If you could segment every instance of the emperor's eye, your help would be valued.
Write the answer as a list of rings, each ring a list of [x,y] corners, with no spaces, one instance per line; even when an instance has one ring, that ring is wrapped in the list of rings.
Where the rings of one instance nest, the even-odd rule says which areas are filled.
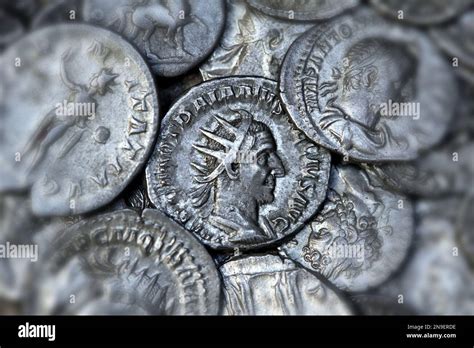
[[[269,157],[269,154],[267,152],[263,152],[265,153],[260,154],[257,159],[257,163],[260,165],[266,165],[268,161]]]

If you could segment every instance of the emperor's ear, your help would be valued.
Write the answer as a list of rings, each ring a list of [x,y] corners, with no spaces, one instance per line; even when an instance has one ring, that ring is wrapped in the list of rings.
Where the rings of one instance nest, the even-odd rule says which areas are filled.
[[[365,87],[369,88],[373,86],[377,80],[378,78],[378,68],[372,65],[370,66],[365,68],[364,70],[363,79],[363,83]]]

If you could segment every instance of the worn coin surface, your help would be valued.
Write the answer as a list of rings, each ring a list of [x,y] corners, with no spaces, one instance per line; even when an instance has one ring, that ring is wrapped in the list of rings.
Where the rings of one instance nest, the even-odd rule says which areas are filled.
[[[244,0],[233,0],[228,2],[225,30],[218,45],[205,63],[199,67],[204,80],[233,75],[244,75],[259,76],[278,80],[280,66],[289,47],[296,38],[311,27],[311,23],[297,23],[269,17],[252,8]]]
[[[340,295],[310,272],[292,262],[273,255],[249,256],[230,261],[219,268],[222,275],[224,299],[223,303],[222,314],[227,315],[350,315],[352,311],[347,302],[342,299]]]
[[[166,0],[137,1],[133,0],[92,0],[85,1],[83,14],[86,21],[106,27],[119,33],[134,44],[146,58],[152,69],[157,75],[170,77],[183,74],[199,63],[212,52],[223,30],[225,19],[225,4],[223,0],[206,0],[202,1],[180,0],[172,1]]]
[[[336,2],[328,0],[246,0],[253,7],[266,14],[288,20],[300,20],[304,21],[321,20],[327,19],[336,16],[344,11],[359,5],[359,0],[339,0]]]
[[[264,78],[238,77],[211,80],[193,88],[175,103],[164,118],[156,148],[146,168],[146,173],[149,196],[153,204],[198,236],[201,241],[212,248],[223,249],[236,248],[247,249],[270,244],[298,230],[317,210],[325,196],[330,166],[329,153],[309,140],[302,132],[295,127],[282,107],[275,82]]]
[[[405,258],[412,240],[414,226],[412,204],[405,196],[388,192],[376,179],[357,167],[350,165],[337,165],[332,167],[327,197],[322,209],[308,225],[291,240],[281,246],[282,253],[307,268],[320,273],[341,289],[349,291],[363,291],[380,284],[399,268]]]
[[[35,288],[29,298],[28,313],[41,314],[156,314],[181,315],[185,314],[214,315],[218,313],[220,297],[220,280],[212,259],[203,246],[188,232],[157,210],[145,209],[141,216],[134,211],[124,210],[98,216],[78,223],[58,234],[50,236],[51,244],[41,255],[45,258],[37,271],[32,283]],[[72,293],[75,298],[74,302],[69,301]]]
[[[370,3],[381,13],[399,21],[402,23],[405,21],[408,23],[416,25],[433,25],[445,22],[461,14],[468,6],[472,4],[472,0],[453,0],[449,1],[439,0],[431,0],[427,1],[421,0],[370,0]]]
[[[474,141],[462,139],[459,136],[458,139],[454,139],[440,147],[426,153],[417,160],[410,162],[395,162],[378,165],[363,165],[363,167],[381,179],[390,188],[407,194],[425,197],[437,197],[451,194],[462,194],[470,187],[474,186]]]
[[[364,9],[351,16],[343,16],[327,23],[319,25],[302,35],[290,48],[282,66],[280,86],[284,103],[295,123],[314,141],[353,160],[368,161],[406,160],[416,158],[419,151],[429,148],[440,140],[446,130],[452,116],[456,99],[456,85],[451,68],[440,55],[436,48],[422,33],[411,28],[404,28],[388,22],[369,9]]]
[[[9,48],[0,58],[0,100],[1,118],[0,127],[2,151],[0,155],[0,189],[17,189],[32,185],[32,204],[34,213],[42,215],[56,215],[79,214],[98,208],[108,203],[122,191],[142,166],[153,144],[158,127],[158,102],[152,75],[136,50],[117,35],[103,29],[81,24],[69,24],[48,27],[33,32]]]

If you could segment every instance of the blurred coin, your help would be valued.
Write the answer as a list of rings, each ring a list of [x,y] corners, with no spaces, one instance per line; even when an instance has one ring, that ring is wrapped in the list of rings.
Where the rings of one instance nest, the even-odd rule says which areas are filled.
[[[79,214],[96,209],[112,201],[127,185],[143,164],[154,141],[158,126],[158,103],[152,76],[142,59],[132,46],[115,34],[99,28],[78,24],[70,24],[49,27],[33,32],[9,48],[0,59],[0,105],[2,121],[0,127],[2,151],[0,155],[0,189],[17,189],[32,185],[32,206],[35,213],[41,215],[56,215]]]
[[[81,21],[81,16],[82,0],[56,0],[48,2],[48,5],[41,9],[35,16],[32,21],[31,25],[33,28],[37,28],[48,25],[66,22],[73,23]]]
[[[294,238],[281,246],[282,253],[310,270],[317,271],[341,289],[349,291],[363,291],[382,283],[399,268],[406,256],[412,240],[414,225],[412,204],[406,197],[387,191],[374,177],[370,177],[366,172],[354,166],[337,165],[332,167],[327,197],[322,209]]]
[[[121,0],[90,0],[84,2],[84,20],[109,28],[121,34],[135,45],[146,58],[152,69],[157,75],[170,77],[183,74],[199,63],[210,54],[217,43],[224,27],[225,17],[225,6],[223,0],[205,0],[201,1],[179,0],[174,1],[154,0],[149,1]]]
[[[277,80],[282,60],[292,42],[301,34],[310,28],[313,24],[292,22],[271,18],[253,9],[242,0],[233,0],[228,2],[227,8],[226,25],[221,41],[209,58],[200,68],[204,80],[232,75],[246,75],[266,77]]]
[[[381,315],[385,316],[392,315],[415,315],[416,313],[410,306],[404,303],[400,303],[396,297],[368,294],[359,294],[351,296],[351,300],[355,302],[356,305],[359,309],[362,315]]]
[[[429,148],[438,142],[444,134],[452,117],[457,95],[452,69],[439,54],[437,50],[423,34],[415,29],[399,27],[382,19],[369,10],[365,9],[352,16],[343,16],[323,25],[319,25],[302,35],[290,48],[282,66],[280,85],[283,100],[288,111],[295,122],[308,136],[318,143],[345,156],[351,160],[368,161],[406,160],[416,158],[419,151]]]
[[[346,10],[354,7],[359,4],[359,0],[339,0],[336,2],[328,0],[314,0],[310,1],[294,0],[246,0],[251,6],[268,15],[274,16],[282,19],[291,20],[299,20],[306,21],[327,19],[336,16]]]
[[[471,140],[464,140],[458,138],[442,145],[428,152],[415,161],[409,162],[396,162],[379,165],[364,165],[364,167],[373,174],[378,176],[386,184],[391,188],[401,192],[413,195],[425,197],[437,197],[450,194],[460,194],[464,193],[466,189],[474,185],[474,142]]]
[[[51,245],[42,254],[42,264],[37,269],[32,282],[33,288],[27,304],[27,313],[38,314],[156,314],[180,315],[187,314],[202,315],[217,314],[220,296],[220,282],[217,271],[211,258],[206,251],[192,235],[157,211],[146,209],[141,216],[130,210],[123,210],[91,218],[74,225],[59,234],[52,235]]]
[[[352,311],[348,304],[333,290],[314,275],[288,260],[283,260],[277,256],[271,255],[263,256],[250,256],[227,262],[219,269],[222,275],[224,287],[224,299],[222,313],[226,315],[351,315]]]
[[[471,0],[453,0],[449,1],[439,0],[431,0],[427,1],[423,0],[370,0],[370,3],[381,13],[395,19],[400,20],[401,23],[405,22],[417,25],[433,25],[445,22],[461,14],[472,2]]]
[[[197,235],[200,241],[213,248],[220,249],[240,248],[247,249],[268,245],[298,230],[317,210],[325,195],[330,166],[330,154],[312,142],[293,125],[289,117],[282,107],[275,82],[267,79],[248,77],[236,77],[209,81],[194,87],[174,104],[163,120],[158,143],[146,169],[147,183],[150,198],[154,205]]]
[[[457,198],[438,200],[420,200],[416,207],[418,225],[416,231],[417,236],[414,253],[398,276],[377,290],[380,294],[399,298],[412,307],[421,315],[474,315],[474,272],[469,267],[461,246],[455,237],[456,218],[459,210],[461,201]],[[472,225],[467,227],[472,229]]]
[[[10,44],[19,38],[24,32],[24,28],[20,20],[14,16],[6,12],[0,8],[0,52]]]

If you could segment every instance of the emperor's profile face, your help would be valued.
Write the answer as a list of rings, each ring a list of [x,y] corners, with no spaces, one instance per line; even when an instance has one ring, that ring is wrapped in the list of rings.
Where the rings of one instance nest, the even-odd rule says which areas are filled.
[[[252,194],[254,199],[260,204],[271,203],[274,199],[274,193],[277,177],[283,177],[285,173],[281,160],[276,151],[276,147],[274,139],[269,130],[266,130],[255,135],[255,144],[253,148],[255,155],[255,160],[251,163],[241,163],[240,168],[239,179],[243,189],[250,194]]]
[[[377,39],[368,39],[358,43],[349,49],[343,60],[343,68],[340,78],[341,88],[338,102],[353,121],[369,129],[373,129],[380,118],[379,112],[382,104],[388,103],[389,100],[398,101],[402,85],[406,83],[412,72],[413,65],[409,56],[403,47],[398,47]]]

